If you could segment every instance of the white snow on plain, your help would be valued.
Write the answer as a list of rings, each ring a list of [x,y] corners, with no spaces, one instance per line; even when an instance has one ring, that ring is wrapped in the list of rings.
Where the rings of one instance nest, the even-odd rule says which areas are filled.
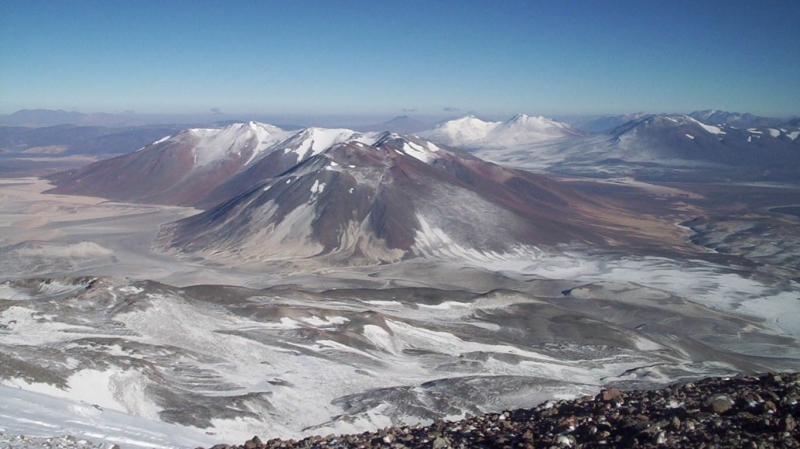
[[[348,318],[340,316],[327,316],[323,318],[315,316],[304,318],[300,318],[306,324],[317,327],[330,327],[344,324],[350,320]]]
[[[685,134],[687,138],[688,137],[690,139],[694,140],[695,138],[695,137],[689,134]]]
[[[763,132],[758,130],[759,129],[753,128],[748,128],[747,131],[753,134],[763,134]]]
[[[59,435],[70,435],[97,443],[105,442],[109,446],[115,444],[125,449],[138,448],[182,448],[204,446],[209,446],[213,439],[197,430],[107,409],[95,404],[58,397],[10,386],[0,386],[0,427],[8,434],[45,437]]]
[[[508,345],[496,345],[465,341],[448,332],[441,332],[413,326],[399,321],[387,320],[386,324],[390,328],[394,347],[402,351],[410,349],[438,352],[455,356],[473,352],[481,352],[501,354],[515,354],[529,359],[545,361],[556,362],[554,358]]]
[[[62,398],[87,402],[95,406],[126,413],[131,413],[144,418],[157,420],[161,408],[144,397],[144,388],[147,383],[145,377],[137,370],[126,370],[116,367],[112,367],[104,371],[89,369],[79,371],[68,378],[68,388],[63,390],[52,385],[41,383],[30,383],[24,380],[16,378],[2,380],[2,384],[10,387],[14,387]]]
[[[794,141],[799,135],[800,137],[800,131],[794,131],[787,134],[787,135],[790,139]]]
[[[41,315],[35,310],[26,307],[12,306],[0,312],[0,324],[6,331],[3,335],[3,342],[19,345],[39,345],[48,344],[58,341],[71,332],[82,332],[88,334],[94,334],[93,328],[89,326],[80,326],[63,323],[56,321],[53,316]]]
[[[691,300],[708,307],[736,314],[742,314],[765,319],[767,325],[779,333],[800,337],[800,289],[793,291],[777,291],[772,287],[757,280],[742,276],[734,269],[721,265],[697,260],[679,261],[666,258],[650,256],[642,257],[631,256],[619,258],[596,258],[577,252],[569,252],[561,254],[550,254],[537,250],[526,253],[524,248],[514,253],[505,254],[505,258],[467,259],[469,263],[496,271],[506,271],[539,275],[554,279],[579,280],[588,282],[609,281],[629,282],[665,291]],[[435,237],[440,230],[430,234]]]
[[[18,290],[12,287],[7,283],[2,283],[0,286],[0,299],[11,300],[17,300],[19,301],[32,299],[30,295],[24,292]]]
[[[771,136],[775,138],[779,137],[781,133],[779,130],[771,128],[768,128],[768,131]]]

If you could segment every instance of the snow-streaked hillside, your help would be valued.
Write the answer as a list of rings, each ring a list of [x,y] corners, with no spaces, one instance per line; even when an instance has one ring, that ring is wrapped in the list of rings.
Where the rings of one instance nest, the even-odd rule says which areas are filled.
[[[545,272],[585,276],[636,277],[636,284],[622,280],[599,282],[563,281],[519,282],[516,288],[535,289],[535,294],[499,290],[488,293],[424,288],[344,289],[314,292],[287,285],[272,291],[220,286],[177,287],[146,281],[132,283],[103,278],[33,279],[0,283],[0,347],[5,361],[0,367],[0,392],[9,392],[0,403],[1,426],[10,433],[57,435],[68,433],[133,447],[196,446],[206,433],[206,446],[218,441],[243,441],[251,436],[293,438],[311,434],[348,433],[534,405],[547,399],[594,394],[608,382],[643,387],[711,374],[728,375],[743,367],[778,369],[796,364],[800,348],[763,325],[685,301],[660,288],[691,291],[724,310],[728,294],[750,306],[753,297],[769,291],[765,285],[721,272],[719,267],[681,262],[684,272],[664,271],[674,263],[667,260],[610,260],[607,268],[584,259],[578,266],[561,257],[546,256],[534,262]],[[753,310],[777,310],[797,297],[785,296],[780,304]],[[760,348],[757,357],[749,352],[754,344]],[[654,283],[658,288],[644,287],[637,282]]]

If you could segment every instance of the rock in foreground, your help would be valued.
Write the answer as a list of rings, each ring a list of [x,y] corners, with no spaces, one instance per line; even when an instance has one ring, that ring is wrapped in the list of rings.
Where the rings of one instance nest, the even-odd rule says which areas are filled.
[[[795,423],[800,417],[800,373],[786,374],[772,373],[758,376],[745,376],[728,379],[710,378],[695,383],[677,384],[660,390],[634,391],[604,390],[595,397],[544,403],[534,408],[468,418],[457,422],[438,421],[429,426],[397,427],[355,435],[311,437],[299,441],[275,439],[263,442],[257,437],[241,446],[218,445],[211,449],[316,448],[430,448],[434,449],[475,447],[492,448],[585,448],[608,447],[643,448],[656,447],[705,448],[800,448],[800,427]]]

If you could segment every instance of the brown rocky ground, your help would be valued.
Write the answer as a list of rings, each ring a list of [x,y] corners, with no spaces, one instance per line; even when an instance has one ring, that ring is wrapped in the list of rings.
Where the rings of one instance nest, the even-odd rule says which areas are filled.
[[[428,426],[396,427],[354,435],[336,435],[310,437],[299,441],[274,439],[264,442],[256,437],[240,446],[216,445],[211,449],[318,448],[511,448],[596,448],[600,447],[645,448],[665,447],[682,448],[800,448],[800,430],[796,422],[800,417],[800,373],[769,373],[756,376],[742,376],[728,379],[708,378],[694,383],[676,384],[660,390],[633,391],[605,390],[594,397],[548,402],[531,409],[509,411],[451,422],[438,421]]]

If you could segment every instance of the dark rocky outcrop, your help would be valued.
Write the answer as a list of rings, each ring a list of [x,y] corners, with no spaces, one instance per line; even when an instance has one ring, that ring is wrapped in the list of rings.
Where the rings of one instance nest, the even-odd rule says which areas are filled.
[[[574,400],[550,401],[533,408],[467,418],[456,422],[437,421],[428,426],[396,427],[354,435],[311,437],[299,441],[274,439],[264,442],[257,437],[239,446],[218,445],[213,448],[235,449],[294,448],[428,448],[433,449],[456,448],[594,448],[607,447],[643,448],[658,447],[687,448],[800,448],[800,428],[796,427],[800,414],[800,373],[785,374],[769,373],[758,376],[742,376],[728,379],[709,378],[693,383],[676,384],[660,390],[628,391],[613,389],[603,390],[597,395]]]

